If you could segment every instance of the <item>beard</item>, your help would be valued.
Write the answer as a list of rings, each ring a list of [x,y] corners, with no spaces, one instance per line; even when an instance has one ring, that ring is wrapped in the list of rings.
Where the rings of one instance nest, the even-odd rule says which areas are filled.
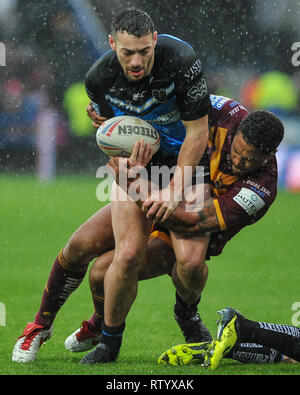
[[[154,52],[151,57],[146,64],[146,65],[126,69],[123,67],[124,74],[126,78],[130,81],[138,81],[143,79],[148,75],[149,75],[152,69],[154,62]]]

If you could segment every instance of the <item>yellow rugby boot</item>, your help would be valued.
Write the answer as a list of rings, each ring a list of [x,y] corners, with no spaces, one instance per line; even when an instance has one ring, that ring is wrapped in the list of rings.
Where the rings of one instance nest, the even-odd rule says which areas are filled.
[[[166,365],[169,364],[174,366],[178,365],[197,364],[203,364],[205,355],[211,342],[201,342],[199,343],[192,343],[177,345],[169,349],[162,354],[158,359],[158,364]]]
[[[226,308],[218,312],[221,318],[218,321],[218,325],[217,334],[214,340],[210,344],[205,355],[203,367],[213,370],[218,367],[223,357],[233,348],[236,343],[238,337],[236,327],[236,321],[240,313],[236,310],[232,308]]]

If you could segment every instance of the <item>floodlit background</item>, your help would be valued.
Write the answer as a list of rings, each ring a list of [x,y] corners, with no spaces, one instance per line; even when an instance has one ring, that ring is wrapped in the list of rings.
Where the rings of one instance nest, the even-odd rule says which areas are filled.
[[[294,0],[225,0],[187,0],[183,1],[129,0],[0,0],[0,40],[1,44],[0,78],[0,172],[34,172],[41,180],[51,180],[58,173],[88,172],[95,175],[99,165],[105,163],[105,156],[98,149],[95,142],[95,132],[84,110],[88,102],[83,85],[85,73],[101,54],[108,50],[107,36],[112,16],[124,7],[133,6],[142,8],[152,16],[158,32],[174,35],[189,42],[199,53],[212,93],[228,96],[240,101],[249,109],[265,108],[276,112],[286,125],[286,137],[278,155],[280,171],[280,185],[294,192],[300,190],[300,137],[299,120],[300,106],[299,99],[300,77],[300,1]]]

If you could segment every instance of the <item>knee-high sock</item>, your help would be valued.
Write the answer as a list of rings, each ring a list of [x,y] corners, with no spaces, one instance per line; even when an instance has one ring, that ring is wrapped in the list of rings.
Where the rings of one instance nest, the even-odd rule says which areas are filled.
[[[246,319],[239,320],[239,340],[242,342],[253,342],[276,349],[276,350],[289,357],[300,362],[300,330],[299,328],[287,325],[275,324],[263,322],[257,322]]]
[[[47,282],[47,284],[44,290],[40,307],[35,317],[35,323],[46,327],[46,328],[51,326],[57,313],[65,302],[71,293],[78,288],[82,281],[89,265],[70,264],[66,261],[63,255],[63,251],[61,251],[55,260]]]
[[[96,332],[101,332],[102,328],[102,324],[104,317],[104,296],[100,296],[95,294],[92,294],[93,301],[95,310],[93,314],[89,320],[88,321],[88,326],[91,331]]]
[[[278,363],[282,361],[282,353],[272,348],[255,343],[243,343],[237,342],[234,347],[230,350],[228,354],[226,354],[225,358],[230,358],[238,361],[242,363],[266,364]]]

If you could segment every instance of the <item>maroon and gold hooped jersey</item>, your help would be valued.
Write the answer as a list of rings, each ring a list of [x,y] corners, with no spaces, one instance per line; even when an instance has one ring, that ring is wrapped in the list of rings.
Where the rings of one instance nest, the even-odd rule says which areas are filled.
[[[209,136],[208,147],[210,162],[211,193],[220,225],[222,231],[218,232],[212,233],[207,254],[207,259],[212,255],[219,255],[228,241],[245,226],[252,224],[259,220],[265,214],[276,197],[277,191],[277,165],[275,157],[257,171],[243,178],[239,178],[233,174],[231,168],[230,151],[232,142],[235,135],[243,118],[249,114],[247,110],[239,103],[231,99],[222,96],[210,95],[212,105],[209,116]]]
[[[209,131],[208,150],[210,169],[210,178],[211,194],[221,229],[221,231],[211,233],[206,259],[220,254],[228,241],[243,228],[254,223],[263,217],[275,199],[277,192],[277,165],[275,156],[266,165],[255,172],[243,178],[239,178],[232,173],[231,165],[230,152],[233,139],[239,128],[241,121],[250,113],[241,104],[231,99],[222,96],[210,95],[211,107],[209,114]],[[151,235],[160,238],[172,246],[170,238],[163,228],[158,227]]]

